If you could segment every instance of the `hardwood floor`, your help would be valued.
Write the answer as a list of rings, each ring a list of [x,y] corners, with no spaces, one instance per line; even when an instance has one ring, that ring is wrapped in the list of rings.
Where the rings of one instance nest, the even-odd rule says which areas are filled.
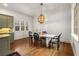
[[[61,49],[57,50],[54,48],[48,48],[43,46],[38,48],[39,47],[34,46],[34,44],[29,44],[29,39],[22,39],[18,40],[14,41],[15,42],[11,44],[11,50],[12,52],[16,51],[23,56],[73,56],[74,55],[70,44],[68,43],[62,43],[60,44],[60,48]]]

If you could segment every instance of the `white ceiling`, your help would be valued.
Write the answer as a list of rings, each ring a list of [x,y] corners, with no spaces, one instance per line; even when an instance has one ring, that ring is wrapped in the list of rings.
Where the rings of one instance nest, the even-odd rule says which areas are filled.
[[[27,14],[33,16],[39,15],[41,11],[41,8],[40,3],[8,3],[8,6],[6,7],[2,4],[4,3],[0,3],[0,7],[3,8],[4,8],[16,11],[22,13]],[[71,5],[72,4],[66,3],[44,3],[43,8],[43,13],[50,13],[50,14],[54,12],[56,12],[60,10],[66,9],[70,9]]]

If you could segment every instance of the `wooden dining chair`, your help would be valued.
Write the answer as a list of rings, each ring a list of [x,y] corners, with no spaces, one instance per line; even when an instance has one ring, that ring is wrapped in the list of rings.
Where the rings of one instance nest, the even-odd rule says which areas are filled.
[[[38,47],[40,47],[41,43],[42,45],[42,39],[41,41],[38,33],[35,33],[33,34],[34,38],[34,45]]]
[[[49,43],[49,47],[51,47],[52,46],[53,48],[53,44],[55,44],[57,45],[57,50],[59,50],[60,44],[60,37],[62,33],[61,32],[58,36],[54,36],[53,39],[52,37]]]

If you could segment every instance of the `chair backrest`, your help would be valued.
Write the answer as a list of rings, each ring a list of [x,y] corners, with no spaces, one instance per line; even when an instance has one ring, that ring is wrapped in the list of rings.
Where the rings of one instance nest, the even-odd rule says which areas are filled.
[[[32,36],[32,31],[29,31],[29,36]]]
[[[47,34],[47,32],[46,31],[42,31],[42,33]]]
[[[37,40],[35,41],[39,40],[39,34],[38,33],[34,33],[33,36],[34,36],[34,40]]]
[[[58,43],[60,40],[60,36],[63,34],[61,33],[59,34],[57,40],[58,38]]]

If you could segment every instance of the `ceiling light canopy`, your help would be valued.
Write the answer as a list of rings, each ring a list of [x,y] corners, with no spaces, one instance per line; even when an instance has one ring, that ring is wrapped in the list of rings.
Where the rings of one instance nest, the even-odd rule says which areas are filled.
[[[4,6],[8,6],[8,4],[6,3],[4,3]]]

